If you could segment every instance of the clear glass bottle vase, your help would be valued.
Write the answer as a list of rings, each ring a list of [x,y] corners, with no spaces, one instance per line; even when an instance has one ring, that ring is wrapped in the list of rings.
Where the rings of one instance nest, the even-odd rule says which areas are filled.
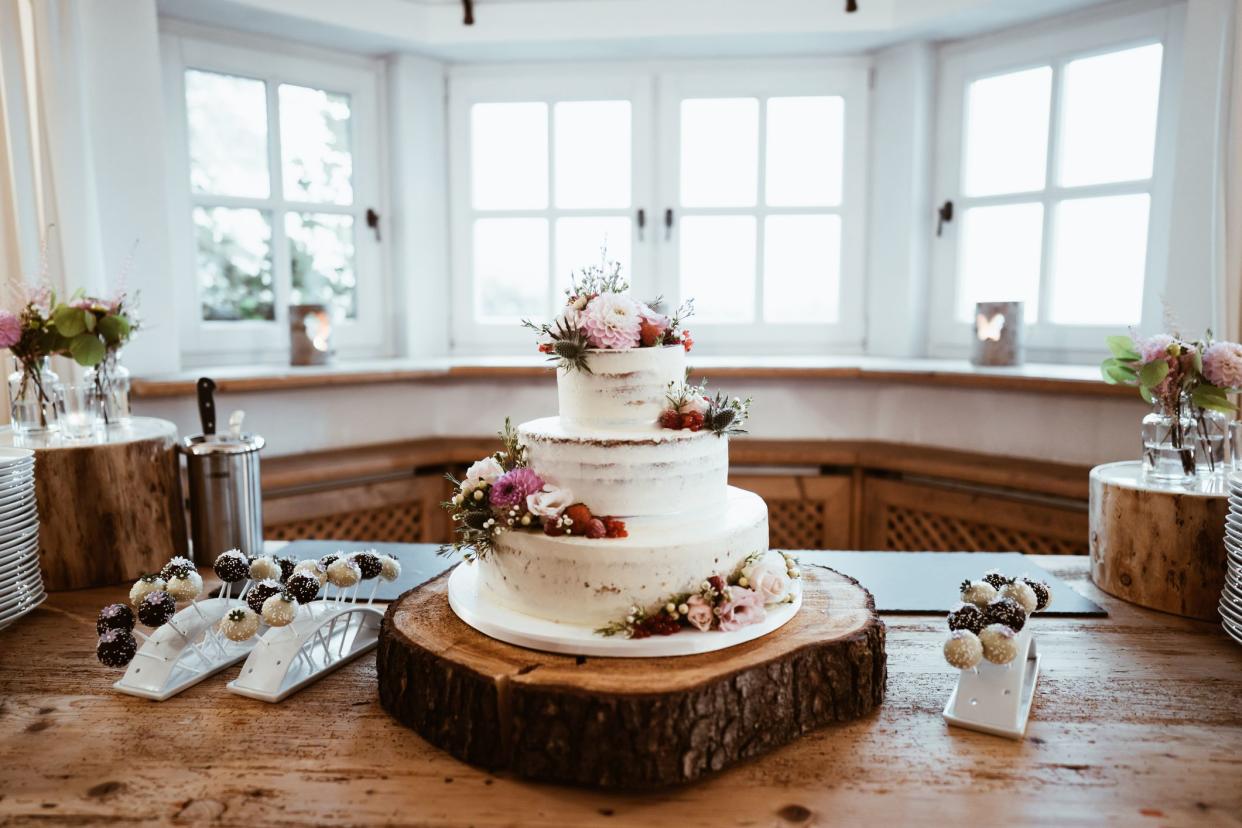
[[[116,350],[108,352],[104,359],[98,365],[87,370],[82,377],[84,382],[95,386],[100,401],[101,417],[106,426],[125,424],[131,419],[130,398],[130,370],[120,363],[121,351]]]
[[[1193,481],[1196,475],[1197,427],[1187,399],[1181,397],[1171,404],[1156,402],[1153,411],[1142,419],[1143,467],[1146,476],[1153,481],[1174,483]]]
[[[50,358],[44,357],[33,366],[18,362],[18,369],[8,377],[11,411],[11,428],[18,434],[42,434],[58,431],[60,424],[60,416],[63,411],[63,386],[59,377],[50,367]]]
[[[1232,416],[1226,413],[1196,407],[1193,411],[1196,427],[1196,461],[1197,471],[1200,476],[1207,476],[1226,473],[1229,469],[1226,464],[1228,447],[1232,441],[1230,436]]]

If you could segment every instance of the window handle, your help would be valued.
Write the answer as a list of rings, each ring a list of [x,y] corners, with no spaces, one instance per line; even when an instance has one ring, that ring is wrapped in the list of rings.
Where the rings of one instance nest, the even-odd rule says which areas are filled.
[[[954,213],[953,201],[947,199],[937,210],[938,219],[937,223],[936,236],[939,237],[942,235],[943,225],[952,221]]]
[[[666,241],[670,239],[674,220],[674,212],[672,208],[666,208],[664,215],[665,237]]]
[[[365,215],[366,223],[369,228],[373,229],[375,236],[377,242],[381,241],[381,235],[379,226],[380,218],[379,214],[372,208],[368,208]]]
[[[638,240],[643,242],[645,223],[646,223],[645,210],[642,208],[638,208],[636,219],[638,234]]]

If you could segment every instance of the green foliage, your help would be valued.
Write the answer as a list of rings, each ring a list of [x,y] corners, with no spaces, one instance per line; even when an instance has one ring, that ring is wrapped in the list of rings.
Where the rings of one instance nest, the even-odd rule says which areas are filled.
[[[106,348],[104,343],[96,334],[83,332],[69,339],[68,351],[71,357],[80,365],[87,367],[91,367],[100,363],[106,354]]]

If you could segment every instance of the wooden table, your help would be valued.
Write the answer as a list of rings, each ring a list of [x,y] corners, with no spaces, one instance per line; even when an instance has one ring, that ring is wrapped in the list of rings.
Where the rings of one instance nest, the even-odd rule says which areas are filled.
[[[809,734],[800,741],[694,786],[651,795],[620,795],[517,782],[457,762],[389,719],[377,701],[373,657],[363,657],[278,706],[230,695],[219,676],[161,705],[117,694],[109,688],[115,675],[93,661],[94,617],[100,605],[123,597],[119,588],[55,594],[31,616],[0,634],[0,824],[210,821],[243,825],[296,824],[639,825],[664,828],[702,825],[1084,824],[1147,825],[1206,824],[1242,825],[1242,650],[1212,624],[1131,607],[1092,586],[1086,558],[1040,557],[1037,562],[1110,611],[1108,619],[1035,618],[1044,661],[1026,741],[1015,742],[947,727],[940,715],[956,677],[939,656],[945,628],[940,617],[888,615],[889,688],[879,712],[857,722]]]

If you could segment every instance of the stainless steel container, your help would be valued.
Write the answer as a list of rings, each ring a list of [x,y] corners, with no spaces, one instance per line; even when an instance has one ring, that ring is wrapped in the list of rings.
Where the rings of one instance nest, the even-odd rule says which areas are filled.
[[[203,434],[184,438],[179,447],[187,460],[193,557],[200,564],[212,562],[222,552],[235,548],[250,556],[262,555],[263,531],[259,452],[266,445],[262,436],[251,434],[229,435]]]

